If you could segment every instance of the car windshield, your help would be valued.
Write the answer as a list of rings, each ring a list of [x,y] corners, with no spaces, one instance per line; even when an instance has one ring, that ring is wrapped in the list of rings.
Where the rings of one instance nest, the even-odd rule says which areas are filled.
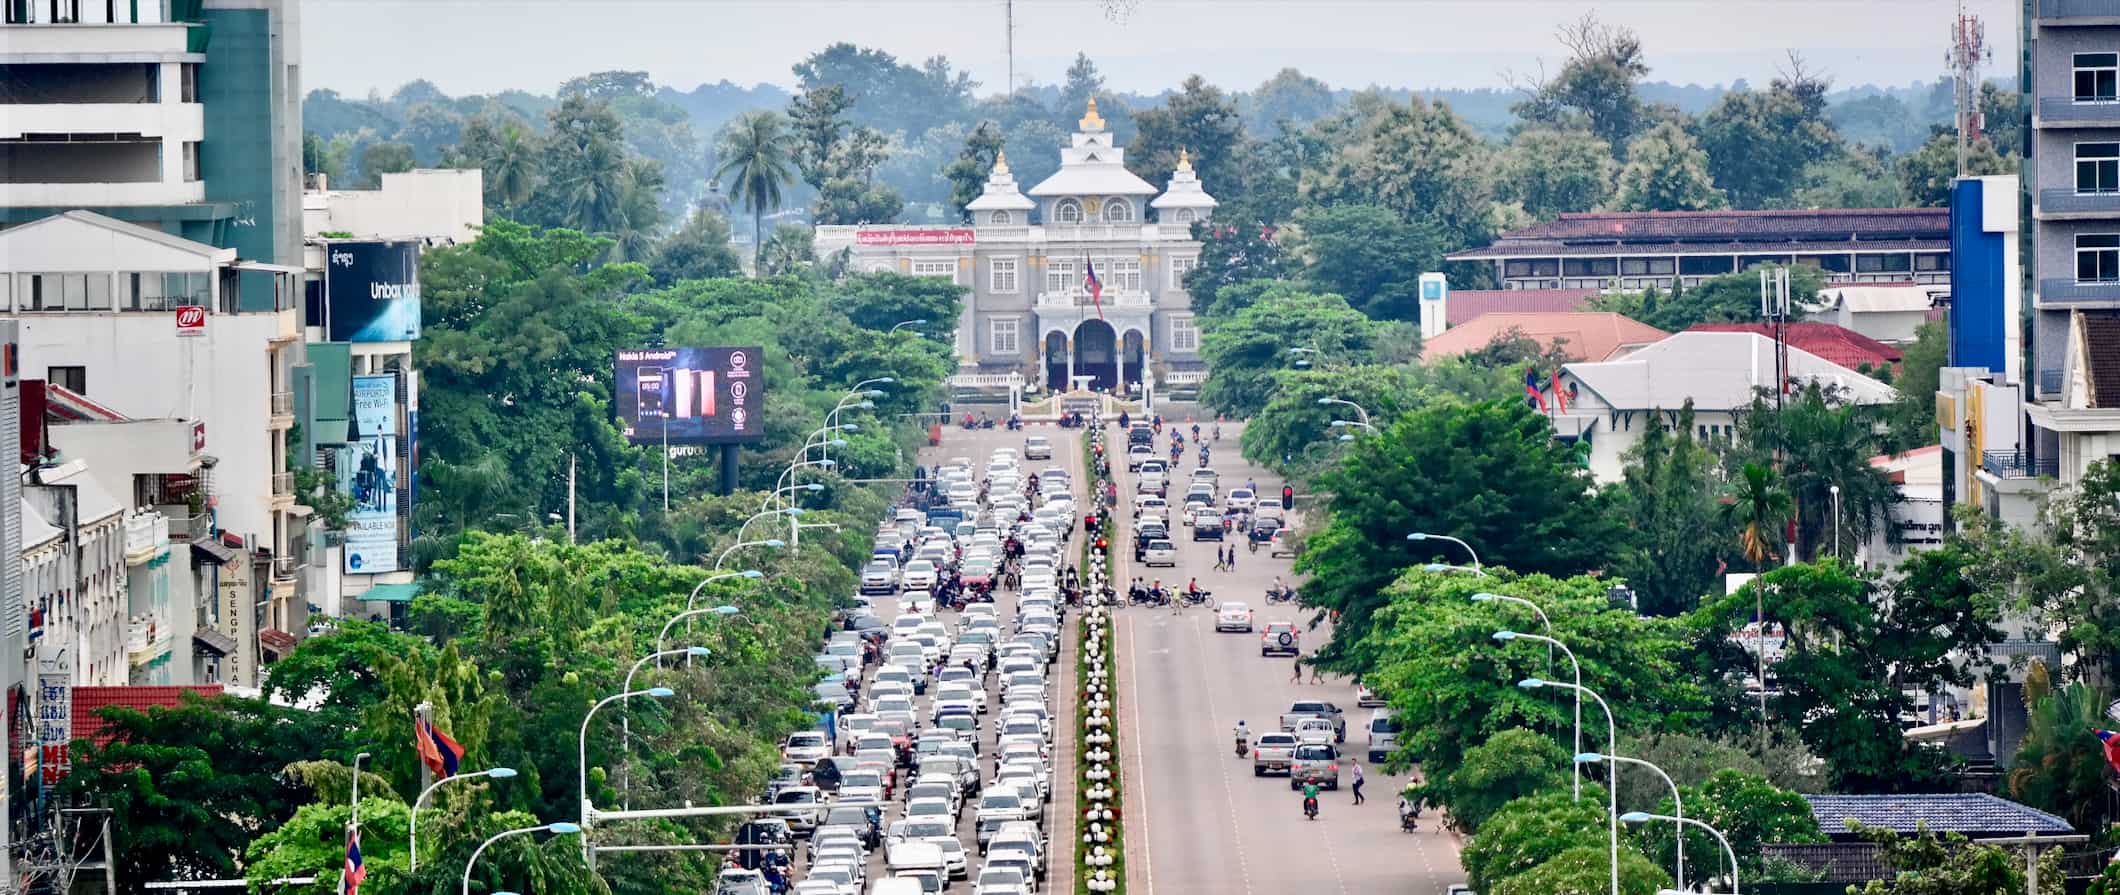
[[[795,734],[790,737],[788,742],[791,747],[819,747],[825,744],[824,737],[820,734]]]
[[[944,838],[952,835],[952,831],[946,822],[936,821],[914,821],[905,825],[906,838],[920,839],[925,838]]]
[[[1303,745],[1296,749],[1295,758],[1302,760],[1329,760],[1335,757],[1331,747],[1322,745]]]
[[[1013,809],[1021,807],[1022,802],[1018,796],[1008,793],[997,793],[984,796],[981,801],[980,809]]]
[[[1249,611],[1248,605],[1241,602],[1222,603],[1222,609],[1225,613],[1234,614],[1242,614]]]

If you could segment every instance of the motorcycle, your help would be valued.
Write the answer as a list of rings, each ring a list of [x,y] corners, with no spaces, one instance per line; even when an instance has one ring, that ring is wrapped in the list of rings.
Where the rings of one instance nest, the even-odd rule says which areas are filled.
[[[1316,821],[1319,811],[1318,799],[1313,796],[1305,796],[1303,800],[1303,810],[1308,820]]]
[[[1235,741],[1235,748],[1236,756],[1240,758],[1244,758],[1248,755],[1249,749],[1248,739],[1241,737],[1237,737]]]
[[[1181,597],[1183,604],[1187,606],[1212,605],[1211,591],[1200,590],[1202,591],[1181,591]]]
[[[1401,831],[1409,833],[1417,832],[1418,828],[1418,815],[1411,813],[1405,813],[1400,815],[1401,825]]]
[[[1020,416],[1012,415],[1007,419],[1006,428],[1012,431],[1020,430],[1024,427]]]
[[[1269,588],[1265,594],[1268,604],[1294,601],[1297,593],[1295,589],[1282,587],[1283,588]]]

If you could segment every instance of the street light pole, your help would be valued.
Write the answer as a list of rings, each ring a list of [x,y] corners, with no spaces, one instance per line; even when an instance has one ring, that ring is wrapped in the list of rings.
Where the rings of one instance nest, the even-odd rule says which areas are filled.
[[[705,586],[717,581],[735,577],[740,577],[751,580],[756,580],[763,577],[760,571],[753,569],[740,571],[719,573],[707,576],[692,590],[687,599],[687,610],[693,608],[694,603]]]
[[[1576,656],[1566,644],[1554,637],[1526,634],[1506,630],[1496,632],[1493,636],[1497,641],[1504,642],[1520,639],[1546,643],[1548,647],[1550,665],[1553,649],[1557,647],[1568,657],[1573,671],[1575,684],[1580,688],[1582,675],[1580,664]],[[1578,692],[1573,699],[1574,737],[1574,748],[1579,754],[1582,750],[1581,697]],[[1580,765],[1574,768],[1574,798],[1580,800]],[[1534,605],[1534,609],[1550,633],[1553,627],[1542,612]],[[1527,601],[1519,600],[1514,601],[1530,605]],[[1511,599],[1494,595],[1506,601]]]
[[[1353,408],[1356,412],[1362,425],[1374,429],[1370,421],[1370,417],[1365,408],[1355,402],[1335,397],[1321,397],[1316,401],[1320,406],[1343,405]]]
[[[1840,487],[1837,483],[1830,486],[1830,492],[1832,500],[1834,553],[1836,559],[1842,558],[1840,526],[1841,522]]]
[[[1423,571],[1432,573],[1453,572],[1471,573],[1481,577],[1492,577],[1481,569],[1469,566],[1441,563],[1429,563],[1422,566]],[[1480,595],[1475,595],[1474,599],[1478,600]]]
[[[1616,762],[1609,762],[1608,766],[1609,826],[1610,882],[1612,895],[1619,895],[1618,857],[1617,842],[1618,816],[1616,798]],[[1544,687],[1558,687],[1572,689],[1593,699],[1606,714],[1608,721],[1608,756],[1616,751],[1616,722],[1610,708],[1600,696],[1590,689],[1578,685],[1530,678],[1519,682],[1519,687],[1526,689],[1536,689]]]
[[[513,768],[498,767],[482,771],[457,775],[440,779],[426,787],[417,797],[410,810],[408,843],[410,870],[416,871],[418,866],[417,835],[417,813],[430,795],[445,784],[481,778],[506,779],[516,776],[516,772]]]
[[[466,864],[461,883],[461,895],[470,895],[470,878],[481,854],[490,846],[503,838],[540,832],[550,832],[562,834],[582,833],[582,828],[579,824],[566,822],[553,822],[537,826],[510,830],[499,833],[481,843],[473,852]]]
[[[630,691],[636,674],[647,664],[653,660],[659,669],[661,658],[683,654],[689,657],[705,657],[710,653],[703,647],[693,646],[685,648],[657,651],[643,657],[631,666],[622,683],[622,691]],[[630,702],[622,707],[622,759],[620,767],[623,798],[622,807],[630,810]],[[656,646],[660,646],[662,635],[659,635]],[[734,612],[734,607],[717,607],[728,609]],[[663,634],[667,634],[668,628],[666,624]]]
[[[587,791],[586,738],[590,721],[598,710],[613,702],[640,696],[664,698],[674,695],[674,691],[666,687],[656,687],[638,691],[626,691],[606,697],[594,704],[585,714],[580,727],[578,742],[578,777],[580,808],[580,824],[585,827],[593,810]],[[583,846],[585,863],[589,860],[588,838],[584,835]],[[467,865],[466,887],[468,892],[468,869]]]
[[[1685,890],[1684,875],[1683,824],[1685,820],[1680,790],[1670,776],[1657,765],[1641,759],[1615,755],[1604,755],[1593,752],[1579,752],[1575,757],[1575,762],[1578,766],[1587,762],[1592,763],[1608,760],[1645,767],[1657,774],[1670,789],[1674,802],[1676,849],[1675,885],[1681,890]],[[1616,788],[1616,779],[1612,783]]]
[[[1415,532],[1407,534],[1406,539],[1411,542],[1419,542],[1431,539],[1451,541],[1464,549],[1470,555],[1474,568],[1482,568],[1482,564],[1476,552],[1468,543],[1461,539],[1453,536],[1423,532]]]
[[[1654,820],[1659,821],[1669,821],[1694,827],[1704,830],[1714,837],[1722,847],[1729,865],[1731,888],[1731,895],[1741,895],[1737,858],[1725,835],[1715,828],[1699,820],[1668,816],[1646,812],[1630,812],[1621,816],[1620,821],[1630,824],[1638,824]]]
[[[733,545],[725,550],[716,560],[715,568],[719,569],[729,554],[743,547],[756,546],[764,546],[774,549],[779,549],[785,546],[785,542],[780,539],[774,538],[756,541],[743,541]]]

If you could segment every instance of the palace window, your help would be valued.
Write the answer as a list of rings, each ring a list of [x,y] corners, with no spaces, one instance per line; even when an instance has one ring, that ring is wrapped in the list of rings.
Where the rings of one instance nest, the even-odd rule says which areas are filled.
[[[1020,353],[1019,332],[1020,323],[1018,317],[993,318],[990,322],[990,354],[999,355],[1014,355]]]
[[[2078,282],[2111,282],[2120,281],[2120,234],[2084,234],[2075,237],[2075,247]]]
[[[2079,194],[2112,193],[2120,190],[2120,143],[2080,143],[2075,145],[2075,191]]]
[[[1002,210],[997,210],[990,213],[989,218],[989,223],[993,225],[1006,225],[1010,223],[1010,215],[1008,211]]]
[[[1136,257],[1127,258],[1100,258],[1095,261],[1098,276],[1106,291],[1115,290],[1140,291],[1143,287],[1142,283],[1140,259]]]
[[[1198,351],[1198,332],[1191,317],[1172,317],[1170,323],[1171,347],[1174,352],[1183,353],[1193,353]]]
[[[1103,217],[1106,222],[1117,223],[1131,222],[1133,218],[1133,210],[1130,202],[1123,198],[1113,197],[1105,202],[1103,208]]]
[[[1018,292],[1018,258],[992,258],[990,278],[990,292],[997,294],[1014,294]]]
[[[2076,53],[2073,57],[2074,102],[2109,102],[2120,101],[2120,54],[2109,53]]]
[[[1046,267],[1047,277],[1045,291],[1053,293],[1067,293],[1074,290],[1078,281],[1077,269],[1080,262],[1076,259],[1048,259]]]
[[[912,276],[942,278],[954,280],[957,270],[957,263],[955,259],[943,259],[939,260],[915,260],[911,262],[910,271]]]
[[[1063,224],[1080,224],[1083,220],[1083,212],[1080,203],[1073,199],[1063,199],[1056,203],[1054,215],[1057,222]]]
[[[1179,209],[1176,214],[1175,219],[1176,223],[1184,224],[1188,224],[1194,221],[1195,217],[1195,212],[1191,209]]]
[[[1197,267],[1198,261],[1196,255],[1170,258],[1170,289],[1185,289],[1184,278]]]

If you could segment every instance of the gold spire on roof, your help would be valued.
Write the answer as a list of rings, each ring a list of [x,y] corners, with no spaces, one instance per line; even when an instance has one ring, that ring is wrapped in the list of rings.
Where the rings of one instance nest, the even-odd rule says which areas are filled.
[[[1192,172],[1192,167],[1189,158],[1189,153],[1186,149],[1181,147],[1180,157],[1176,166],[1176,170],[1180,172]]]
[[[1104,121],[1098,113],[1096,99],[1092,97],[1088,99],[1086,114],[1078,123],[1080,130],[1087,132],[1096,132],[1104,130]]]
[[[992,174],[997,175],[1009,174],[1009,170],[1005,158],[1005,150],[997,150],[997,160],[992,170]]]

